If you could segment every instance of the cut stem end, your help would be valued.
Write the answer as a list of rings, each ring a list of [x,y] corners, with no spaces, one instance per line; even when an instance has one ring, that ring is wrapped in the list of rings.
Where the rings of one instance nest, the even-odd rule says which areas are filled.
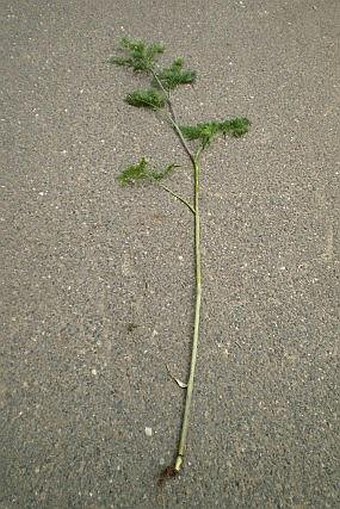
[[[184,456],[179,454],[176,458],[175,463],[172,465],[167,466],[161,473],[158,480],[158,486],[161,486],[168,480],[178,476],[183,467],[184,461]]]
[[[163,486],[163,485],[167,480],[172,479],[178,475],[179,471],[177,470],[176,469],[174,465],[169,465],[162,471],[158,479],[158,486]]]

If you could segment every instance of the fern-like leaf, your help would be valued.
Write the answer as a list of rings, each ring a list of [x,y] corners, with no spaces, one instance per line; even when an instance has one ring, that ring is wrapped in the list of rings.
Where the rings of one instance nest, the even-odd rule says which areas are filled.
[[[221,131],[220,123],[212,121],[213,122],[200,123],[195,126],[181,126],[180,128],[183,135],[186,139],[191,140],[201,140],[203,147],[208,146],[212,141]]]
[[[166,90],[173,90],[178,86],[184,84],[191,84],[195,82],[197,76],[195,71],[188,69],[183,69],[184,64],[184,60],[181,58],[177,58],[170,67],[163,70],[156,74],[158,79]],[[160,86],[156,79],[151,83],[155,86]]]
[[[240,137],[246,134],[249,130],[251,124],[250,122],[247,118],[243,117],[240,117],[224,121],[221,126],[221,130],[223,134],[228,134],[235,137]]]
[[[143,107],[147,108],[156,109],[164,107],[166,102],[166,99],[163,93],[158,90],[150,88],[145,90],[138,90],[133,92],[126,97],[126,102],[131,105],[137,107]]]
[[[168,165],[165,169],[161,170],[156,170],[150,167],[148,161],[143,157],[138,164],[130,166],[124,170],[118,177],[119,182],[123,186],[134,185],[132,184],[143,182],[157,182],[168,176],[173,170],[178,165],[172,164]]]
[[[164,52],[164,47],[158,43],[148,44],[140,40],[132,40],[126,37],[121,40],[121,50],[127,55],[124,57],[120,57],[114,56],[109,59],[109,63],[113,63],[118,65],[132,68],[135,71],[149,71],[154,68],[158,56]]]
[[[244,118],[235,118],[230,120],[226,120],[222,122],[216,121],[212,121],[204,123],[200,123],[195,126],[181,126],[180,128],[184,137],[189,140],[200,140],[204,148],[210,145],[214,138],[215,138],[219,135],[229,135],[237,137],[240,137],[247,133],[249,129],[250,123],[248,119]]]

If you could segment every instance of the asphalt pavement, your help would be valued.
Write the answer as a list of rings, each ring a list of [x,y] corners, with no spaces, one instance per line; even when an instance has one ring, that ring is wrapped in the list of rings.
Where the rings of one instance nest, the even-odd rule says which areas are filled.
[[[89,509],[220,508],[233,509],[319,509],[340,507],[339,490],[339,294],[339,35],[340,3],[336,0],[231,0],[195,1],[117,0],[37,2],[32,0],[4,1],[1,8],[2,68],[1,79],[2,185],[2,320],[0,398],[0,509]],[[159,489],[157,475],[174,458],[183,408],[184,392],[169,374],[186,381],[193,320],[193,225],[190,210],[159,188],[119,188],[117,174],[144,155],[157,165],[175,162],[181,165],[167,185],[189,199],[192,191],[190,167],[174,133],[153,112],[137,110],[123,102],[127,93],[144,83],[143,78],[106,63],[123,35],[166,44],[164,64],[181,55],[198,74],[197,83],[174,93],[173,102],[180,122],[187,123],[245,115],[253,124],[245,138],[220,140],[204,154],[202,177],[202,218],[204,291],[197,377],[186,465],[180,476]]]

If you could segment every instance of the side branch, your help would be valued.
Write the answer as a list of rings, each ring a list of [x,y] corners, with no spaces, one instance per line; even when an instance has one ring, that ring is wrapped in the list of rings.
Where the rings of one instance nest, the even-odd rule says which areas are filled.
[[[184,198],[179,195],[163,184],[160,183],[159,186],[161,187],[170,194],[177,199],[187,206],[194,215],[196,214],[196,211],[192,205]]]
[[[195,160],[194,156],[190,150],[182,133],[177,122],[176,116],[168,92],[164,87],[156,72],[152,69],[152,75],[162,91],[165,95],[169,110],[169,114],[168,117],[174,129],[180,140],[182,145],[188,156],[193,164],[195,164]]]

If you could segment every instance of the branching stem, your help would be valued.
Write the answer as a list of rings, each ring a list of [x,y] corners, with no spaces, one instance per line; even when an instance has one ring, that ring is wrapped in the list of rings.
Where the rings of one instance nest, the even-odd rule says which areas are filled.
[[[194,215],[195,255],[195,304],[194,327],[189,376],[186,392],[185,404],[178,448],[174,468],[174,474],[180,472],[183,466],[185,457],[188,431],[189,429],[196,368],[200,329],[200,317],[202,297],[202,280],[201,257],[201,237],[199,200],[200,194],[200,173],[201,169],[200,158],[203,150],[203,146],[199,147],[195,155],[193,155],[186,142],[177,121],[173,106],[168,93],[154,70],[152,75],[167,98],[167,103],[169,110],[168,117],[186,152],[193,166],[194,174],[194,208],[186,201],[161,184],[164,189],[188,206]]]
[[[162,188],[177,199],[187,206],[193,214],[196,214],[196,212],[193,206],[184,198],[179,195],[163,184],[159,182],[159,186]]]
[[[217,136],[228,134],[235,137],[243,136],[248,130],[250,123],[248,119],[242,117],[221,121],[210,121],[191,126],[179,126],[170,96],[173,89],[182,84],[193,83],[196,77],[196,72],[182,69],[184,59],[176,59],[170,68],[161,70],[157,66],[157,56],[163,52],[164,48],[160,45],[154,44],[148,45],[141,41],[132,41],[126,38],[122,41],[122,48],[128,52],[128,58],[113,58],[112,62],[129,67],[136,71],[143,71],[152,76],[151,88],[144,90],[138,90],[129,95],[126,100],[130,105],[138,107],[148,107],[157,112],[161,112],[174,130],[180,142],[192,165],[194,182],[193,199],[189,201],[176,193],[158,180],[166,176],[176,165],[172,164],[162,172],[152,171],[148,168],[146,160],[142,159],[139,165],[127,168],[122,174],[121,181],[123,185],[139,180],[152,180],[167,192],[180,201],[190,210],[194,217],[195,294],[195,306],[190,366],[180,434],[175,462],[168,466],[162,473],[159,479],[159,483],[177,474],[182,470],[186,455],[187,441],[192,405],[197,358],[200,335],[200,321],[202,298],[201,236],[200,213],[200,187],[201,157],[203,152]],[[197,151],[192,151],[187,141],[199,143]]]
[[[194,166],[195,163],[195,158],[187,144],[185,139],[179,127],[176,117],[176,115],[167,90],[164,87],[156,72],[153,70],[151,70],[153,76],[155,80],[166,97],[167,104],[169,109],[169,113],[167,116],[173,127],[183,147],[191,161]]]

